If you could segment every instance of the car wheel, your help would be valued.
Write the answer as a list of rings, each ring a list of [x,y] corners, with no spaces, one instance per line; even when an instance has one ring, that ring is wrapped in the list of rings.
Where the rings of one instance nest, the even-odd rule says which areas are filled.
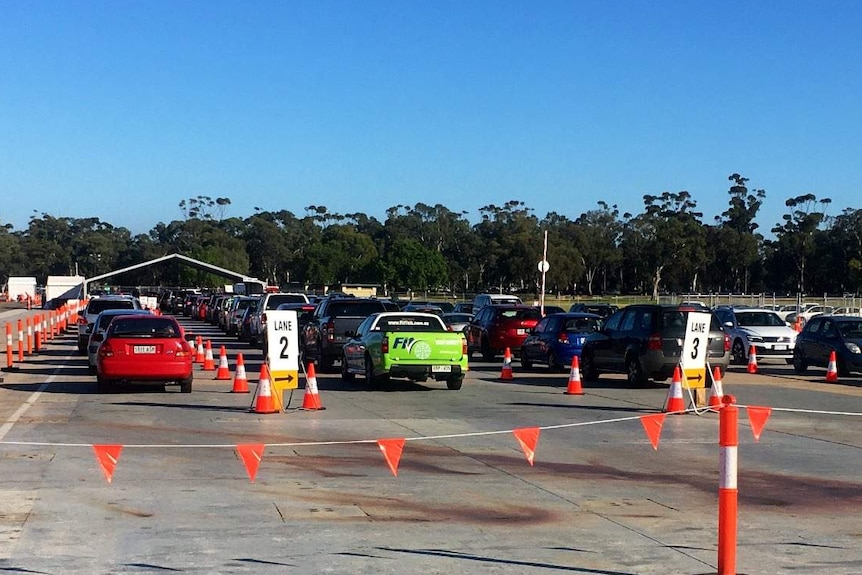
[[[520,354],[521,358],[521,364],[524,369],[529,370],[533,368],[533,363],[527,356],[526,351],[522,348]]]
[[[638,358],[634,356],[630,356],[626,361],[626,368],[627,380],[629,384],[635,387],[643,387],[647,384],[647,379],[643,371],[642,367]]]
[[[839,377],[846,377],[850,375],[850,371],[847,366],[845,361],[839,357],[836,362],[837,371]]]
[[[180,389],[181,393],[191,393],[192,391],[193,380],[193,376],[189,376],[189,377],[180,381]]]
[[[452,375],[447,378],[446,382],[448,390],[460,390],[463,384],[464,374],[457,375]]]
[[[321,354],[319,358],[320,369],[322,372],[326,372],[331,371],[334,365],[334,357],[325,356]]]
[[[741,340],[738,339],[734,341],[732,349],[732,362],[737,365],[742,365],[746,364],[748,359],[746,350]]]
[[[113,386],[111,381],[107,379],[101,377],[97,377],[97,393],[108,393],[112,390]]]
[[[341,376],[343,381],[353,382],[355,378],[355,374],[348,371],[346,357],[343,356],[341,362]]]
[[[595,366],[593,358],[591,353],[582,353],[580,361],[580,366],[584,380],[593,381],[599,379],[599,373]]]
[[[383,387],[388,381],[388,376],[374,376],[373,363],[370,356],[366,356],[365,361],[365,378],[368,386],[374,388]]]
[[[493,361],[495,357],[495,353],[490,347],[488,340],[483,338],[481,346],[481,351],[484,361]]]
[[[553,372],[558,372],[562,370],[562,368],[559,364],[556,354],[554,352],[550,352],[547,359],[548,369]]]
[[[794,370],[798,373],[804,373],[807,371],[808,365],[802,353],[799,349],[795,349],[793,356],[793,364]]]

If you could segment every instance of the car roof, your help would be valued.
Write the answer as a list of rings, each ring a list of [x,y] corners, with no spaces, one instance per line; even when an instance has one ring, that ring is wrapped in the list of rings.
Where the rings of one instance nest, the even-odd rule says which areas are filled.
[[[99,312],[98,316],[113,315],[154,315],[150,310],[144,309],[110,309]]]
[[[604,319],[600,315],[587,312],[561,312],[557,313],[549,314],[545,317],[581,318],[588,319]]]

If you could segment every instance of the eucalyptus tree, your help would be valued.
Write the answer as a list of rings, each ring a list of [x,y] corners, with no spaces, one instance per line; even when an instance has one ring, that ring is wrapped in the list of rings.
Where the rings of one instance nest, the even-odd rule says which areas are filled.
[[[837,292],[858,294],[862,288],[862,209],[845,208],[838,216],[831,218],[828,227],[815,237],[815,255],[810,259],[808,276],[811,281],[809,287],[819,293],[826,292]]]
[[[716,217],[716,227],[708,229],[711,266],[707,273],[712,283],[719,288],[734,291],[750,292],[751,271],[760,261],[761,247],[764,239],[762,235],[756,232],[759,226],[755,221],[758,212],[766,196],[766,192],[762,189],[750,190],[747,186],[748,179],[734,172],[727,179],[733,182],[728,191],[729,207],[721,215]]]
[[[352,224],[330,224],[322,231],[320,243],[311,246],[308,254],[309,265],[307,281],[320,284],[329,284],[349,282],[368,283],[378,282],[380,277],[379,253],[370,237],[357,231]]]
[[[622,234],[622,223],[619,217],[619,211],[616,205],[609,206],[605,201],[598,201],[599,209],[584,212],[577,218],[574,238],[575,244],[579,251],[588,294],[592,295],[594,290],[594,283],[600,272],[602,277],[602,291],[607,291],[607,278],[620,264],[622,260],[622,254],[618,248]]]
[[[290,258],[290,251],[285,230],[275,215],[269,212],[260,212],[246,219],[243,237],[249,261],[250,275],[276,285],[280,283],[280,279],[287,272],[284,265]]]
[[[41,217],[34,215],[30,218],[27,229],[16,233],[19,239],[20,251],[18,255],[20,264],[26,270],[25,274],[35,276],[39,279],[45,278],[49,275],[71,275],[75,273],[73,254],[69,248],[72,244],[73,239],[69,224],[69,218],[58,218],[42,213]]]
[[[815,254],[815,238],[820,232],[820,227],[826,219],[825,209],[832,201],[828,198],[818,200],[815,194],[810,193],[786,199],[785,205],[789,211],[781,217],[784,223],[774,226],[772,230],[776,237],[773,247],[773,269],[776,276],[780,274],[782,269],[775,267],[775,260],[792,262],[792,266],[795,272],[795,288],[798,293],[805,293],[807,288],[805,275],[809,259]]]
[[[543,240],[537,219],[532,213],[532,209],[525,206],[524,202],[512,200],[502,206],[488,205],[480,209],[482,220],[473,227],[483,245],[484,251],[480,264],[482,271],[479,282],[487,288],[496,287],[500,289],[523,288],[527,285],[534,285],[536,264],[541,259]]]
[[[550,264],[545,279],[546,292],[574,292],[580,280],[584,274],[583,257],[577,245],[579,226],[566,217],[555,212],[549,212],[539,224],[540,229],[548,232],[547,260]],[[541,273],[536,266],[536,272],[539,277]],[[540,278],[536,281],[540,284]]]
[[[386,209],[387,217],[383,227],[383,234],[376,236],[383,239],[381,249],[384,253],[394,242],[404,239],[412,239],[418,241],[424,247],[437,253],[446,265],[445,277],[436,279],[436,285],[444,286],[453,291],[470,284],[468,271],[476,254],[475,250],[470,248],[476,244],[472,235],[469,222],[464,218],[465,212],[453,212],[441,204],[431,206],[418,202],[415,206],[397,205]]]
[[[447,279],[447,272],[446,263],[441,253],[412,238],[400,238],[393,241],[387,248],[384,260],[385,278],[387,284],[398,290],[423,291],[444,285]]]
[[[680,291],[697,291],[697,274],[706,259],[706,241],[704,228],[699,219],[703,215],[695,211],[696,203],[687,190],[675,193],[665,191],[660,195],[644,195],[645,211],[635,218],[638,222],[638,228],[643,240],[641,255],[651,271],[653,299],[658,300],[663,283],[673,290]]]
[[[0,280],[10,276],[19,276],[24,275],[24,271],[18,267],[21,263],[16,254],[19,252],[19,237],[11,233],[14,227],[10,224],[0,225]]]

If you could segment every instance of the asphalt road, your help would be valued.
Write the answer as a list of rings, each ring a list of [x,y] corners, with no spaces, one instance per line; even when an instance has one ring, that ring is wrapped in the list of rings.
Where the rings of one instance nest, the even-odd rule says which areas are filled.
[[[251,414],[252,395],[230,393],[232,381],[214,381],[214,372],[197,371],[193,394],[141,388],[100,395],[82,357],[76,354],[74,329],[5,373],[0,390],[0,570],[24,573],[447,573],[495,574],[560,573],[608,575],[716,573],[719,463],[718,416],[712,413],[667,416],[655,451],[640,419],[661,412],[668,386],[629,389],[620,375],[583,383],[584,396],[566,395],[568,373],[524,372],[515,360],[512,381],[500,381],[501,365],[474,361],[462,391],[448,391],[443,383],[407,384],[371,391],[361,381],[346,385],[337,374],[317,374],[323,411],[301,411],[303,389],[296,390],[282,414]],[[862,570],[862,377],[826,384],[822,370],[799,376],[788,365],[762,363],[759,375],[734,367],[724,379],[724,389],[742,405],[772,407],[758,443],[753,439],[745,407],[740,408],[738,573],[859,574]],[[242,351],[253,390],[262,355],[205,324],[185,320],[191,329],[227,347],[232,372],[236,353]],[[101,470],[92,445],[123,446],[109,483]],[[395,477],[377,443],[381,439],[406,439]],[[513,431],[540,428],[532,467]],[[254,482],[237,450],[263,449]]]

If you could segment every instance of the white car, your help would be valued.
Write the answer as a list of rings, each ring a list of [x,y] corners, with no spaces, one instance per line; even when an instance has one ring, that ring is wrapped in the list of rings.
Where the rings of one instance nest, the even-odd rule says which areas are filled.
[[[715,313],[726,329],[731,339],[731,362],[737,364],[747,364],[751,347],[754,346],[757,360],[765,358],[784,359],[786,363],[793,363],[793,352],[797,334],[795,330],[787,325],[783,319],[774,311],[766,309],[736,309],[725,308],[717,309]]]
[[[842,315],[851,316],[862,317],[862,310],[857,307],[840,307],[833,310],[832,315]]]
[[[792,313],[787,316],[786,321],[788,324],[792,326],[796,324],[797,318],[800,318],[803,327],[808,320],[817,315],[826,314],[828,315],[833,313],[834,308],[832,306],[822,305],[815,305],[807,308],[800,313]]]

